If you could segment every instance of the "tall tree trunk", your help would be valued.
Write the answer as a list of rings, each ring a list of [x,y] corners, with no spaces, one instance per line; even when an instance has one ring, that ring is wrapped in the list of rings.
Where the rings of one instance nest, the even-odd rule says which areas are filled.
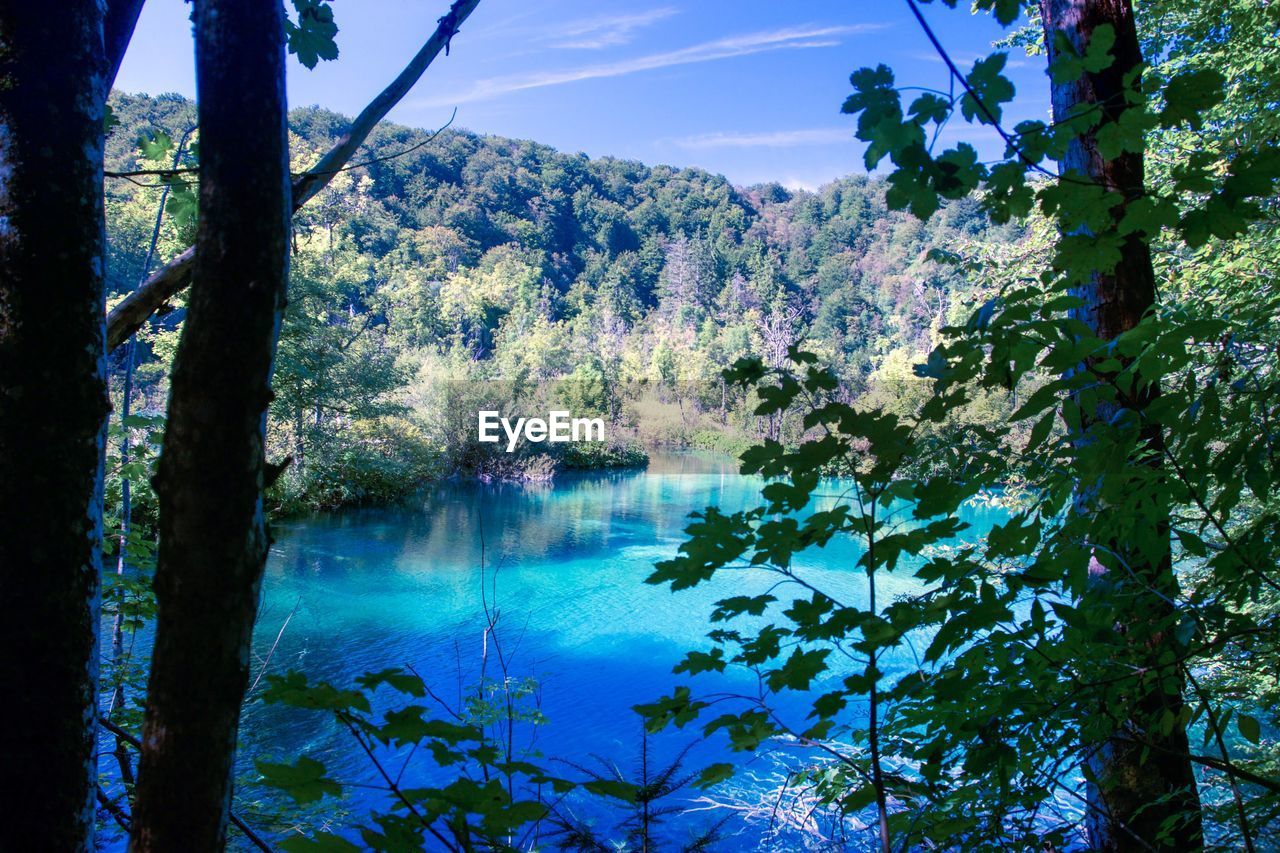
[[[225,844],[239,713],[247,683],[249,650],[268,545],[263,506],[265,422],[273,359],[285,302],[290,204],[284,80],[283,10],[279,0],[196,0],[195,9],[198,109],[201,136],[200,209],[190,302],[172,372],[168,421],[156,481],[160,507],[160,541],[156,579],[158,612],[131,844],[133,850],[218,850]]]
[[[6,604],[0,627],[0,786],[6,819],[0,822],[0,850],[80,850],[92,847],[101,555],[103,459],[108,402],[104,348],[103,109],[103,12],[99,0],[68,0],[56,9],[26,0],[0,0],[0,600]]]
[[[1169,507],[1152,503],[1147,519],[1152,539],[1162,543],[1154,556],[1122,542],[1104,543],[1112,553],[1092,562],[1088,597],[1122,613],[1116,620],[1125,632],[1127,661],[1136,671],[1158,672],[1168,677],[1135,681],[1113,736],[1090,747],[1087,762],[1090,773],[1088,826],[1091,849],[1111,851],[1149,849],[1197,850],[1203,843],[1200,807],[1185,729],[1179,716],[1183,708],[1180,673],[1160,668],[1179,656],[1171,627],[1178,586],[1171,562]],[[1128,107],[1125,82],[1143,66],[1131,0],[1039,0],[1051,63],[1056,57],[1059,32],[1082,55],[1099,26],[1112,25],[1116,35],[1111,67],[1051,88],[1055,121],[1064,121],[1084,104],[1100,108],[1104,123],[1117,122]],[[1074,314],[1100,339],[1108,341],[1134,328],[1155,303],[1155,276],[1147,236],[1131,233],[1123,243],[1121,260],[1111,274],[1096,274],[1074,290],[1084,303]],[[1088,133],[1073,141],[1060,165],[1067,180],[1085,178],[1121,195],[1127,203],[1142,195],[1145,179],[1143,154],[1131,151],[1106,160],[1098,149],[1096,133]],[[1143,426],[1139,444],[1145,455],[1129,465],[1159,466],[1164,444],[1159,426]],[[1151,387],[1093,414],[1096,420],[1107,420],[1118,406],[1140,413],[1157,397],[1159,388]],[[1156,725],[1168,711],[1176,720],[1166,734]],[[1085,496],[1080,507],[1085,512],[1106,512]],[[1101,708],[1100,715],[1113,715],[1116,708]]]

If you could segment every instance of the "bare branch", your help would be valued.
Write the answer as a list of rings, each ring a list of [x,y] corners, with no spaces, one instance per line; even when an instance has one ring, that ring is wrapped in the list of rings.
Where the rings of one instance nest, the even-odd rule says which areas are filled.
[[[269,845],[234,812],[229,812],[229,821],[239,829],[254,846],[265,853],[273,853],[273,848]],[[143,747],[141,741],[135,736],[109,720],[99,717],[99,724],[109,732],[113,734],[120,740],[139,750]]]
[[[449,13],[440,19],[434,32],[404,69],[356,118],[349,129],[321,159],[317,164],[293,182],[292,205],[295,212],[325,187],[338,172],[343,170],[374,128],[411,89],[442,50],[446,49],[461,25],[479,4],[480,0],[453,0]],[[190,247],[159,270],[107,314],[107,349],[112,350],[124,342],[171,298],[185,288],[189,282],[194,250]]]
[[[107,318],[107,332],[108,350],[112,351],[131,337],[167,300],[187,286],[194,257],[194,247],[189,247],[150,277],[109,312]]]
[[[328,183],[331,176],[351,159],[373,129],[410,90],[418,81],[442,49],[446,49],[461,25],[479,4],[480,0],[454,0],[448,13],[439,20],[435,31],[398,77],[377,96],[356,118],[348,131],[308,173],[294,183],[294,204],[295,210],[308,201]]]

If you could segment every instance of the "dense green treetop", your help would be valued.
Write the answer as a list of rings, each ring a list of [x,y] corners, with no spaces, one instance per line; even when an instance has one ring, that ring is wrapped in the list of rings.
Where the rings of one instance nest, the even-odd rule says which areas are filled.
[[[844,366],[848,379],[864,379],[897,349],[921,356],[958,302],[963,279],[951,266],[931,261],[930,250],[960,245],[981,235],[1005,242],[1018,232],[992,228],[973,200],[958,200],[927,224],[887,209],[882,181],[850,177],[809,192],[772,184],[742,188],[705,171],[562,153],[543,145],[449,129],[437,133],[382,124],[349,171],[342,174],[294,220],[302,252],[321,249],[326,263],[342,265],[350,285],[337,307],[387,323],[399,346],[468,354],[500,374],[565,375],[606,341],[617,369],[627,376],[647,375],[659,341],[678,352],[683,378],[709,377],[738,356],[752,352],[777,360],[791,343],[803,338]],[[140,169],[138,140],[162,131],[174,144],[193,123],[194,105],[178,96],[117,95],[112,102],[118,125],[108,142],[108,169]],[[117,293],[136,285],[158,190],[153,177],[111,181],[112,282]],[[312,164],[348,126],[346,117],[311,106],[292,112],[295,172]],[[170,216],[160,257],[174,253],[186,235],[180,216]],[[545,352],[545,363],[530,364],[514,350]]]

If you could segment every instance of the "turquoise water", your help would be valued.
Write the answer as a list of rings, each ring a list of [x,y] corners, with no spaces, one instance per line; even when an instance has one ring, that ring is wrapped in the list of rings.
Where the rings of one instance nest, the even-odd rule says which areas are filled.
[[[642,583],[655,561],[675,554],[690,512],[714,504],[729,512],[758,505],[760,480],[738,475],[730,459],[692,454],[657,455],[647,472],[558,478],[554,486],[449,484],[402,508],[344,512],[279,525],[267,569],[262,616],[255,634],[255,666],[276,674],[292,668],[345,686],[363,672],[410,665],[449,704],[476,681],[485,642],[484,601],[497,608],[499,637],[510,660],[509,675],[536,678],[545,725],[538,726],[531,747],[547,758],[590,764],[596,755],[632,768],[640,751],[641,725],[631,706],[656,699],[690,678],[670,673],[687,649],[706,648],[707,619],[714,601],[727,595],[762,593],[773,581],[758,574],[737,573],[679,594]],[[303,752],[324,759],[332,775],[345,781],[375,782],[373,770],[347,733],[322,716],[250,701],[242,728],[242,754],[287,759]],[[866,578],[854,567],[861,548],[851,539],[806,554],[796,567],[806,579],[849,605],[866,602]],[[755,678],[746,674],[694,680],[700,690],[755,693]],[[692,731],[659,736],[649,743],[654,761],[672,757],[693,739]],[[724,849],[756,849],[762,828],[728,825]],[[341,806],[351,819],[363,819],[381,796],[359,788]],[[728,756],[721,743],[696,743],[686,762],[689,769]],[[880,579],[881,602],[916,588],[903,572]],[[406,772],[406,785],[440,780],[429,761],[413,761]],[[890,673],[910,664],[910,648],[884,662]],[[991,526],[990,512],[975,510],[969,520],[977,531]],[[801,708],[794,700],[781,711],[799,722]]]
[[[443,702],[452,706],[479,681],[481,659],[488,646],[490,678],[497,675],[492,637],[486,640],[485,603],[498,612],[497,630],[511,677],[537,681],[536,703],[547,723],[519,726],[514,745],[560,775],[583,778],[570,764],[594,766],[602,759],[629,771],[638,765],[643,726],[631,707],[669,694],[675,685],[692,683],[696,694],[757,694],[758,684],[750,673],[675,677],[671,671],[689,649],[708,648],[708,617],[715,601],[730,595],[763,593],[777,580],[760,572],[723,573],[712,582],[682,593],[644,583],[655,561],[675,555],[690,513],[713,504],[728,512],[758,506],[761,480],[738,475],[734,461],[711,454],[655,454],[648,471],[559,477],[554,485],[444,484],[402,507],[331,514],[275,524],[251,666],[255,675],[299,670],[312,679],[351,687],[358,675],[391,667],[413,667]],[[370,811],[388,804],[374,769],[347,731],[326,715],[263,703],[264,678],[251,690],[242,718],[237,809],[268,836],[294,824],[339,828],[367,821]],[[710,762],[750,763],[723,797],[754,800],[779,770],[778,761],[804,760],[793,745],[782,750],[786,757],[733,755],[720,740],[700,741],[693,727],[648,739],[651,768],[688,750],[684,769],[694,772]],[[292,762],[302,753],[324,761],[329,774],[349,786],[342,802],[327,799],[302,809],[257,785],[253,758]],[[855,565],[863,550],[847,538],[803,554],[794,568],[809,582],[846,605],[866,605],[866,577]],[[735,817],[724,825],[720,851],[800,849],[769,834],[768,821],[751,823]],[[402,782],[407,788],[451,780],[422,754],[405,764]],[[564,804],[609,834],[624,815],[581,797]],[[670,819],[667,837],[676,841],[724,816],[716,810]],[[877,580],[880,604],[919,588],[902,568]],[[790,693],[770,700],[782,718],[804,729],[805,697]],[[880,662],[889,675],[912,665],[914,652],[906,646]],[[999,519],[993,510],[973,509],[965,515],[975,536]],[[833,503],[845,484],[825,483],[817,507]],[[123,839],[108,829],[99,849],[123,849]],[[855,664],[837,664],[828,680],[841,679]],[[783,601],[806,593],[794,588],[773,591]],[[701,793],[689,790],[670,802],[678,806]],[[104,753],[102,770],[111,779],[114,766]],[[139,653],[149,644],[149,631],[138,635]]]

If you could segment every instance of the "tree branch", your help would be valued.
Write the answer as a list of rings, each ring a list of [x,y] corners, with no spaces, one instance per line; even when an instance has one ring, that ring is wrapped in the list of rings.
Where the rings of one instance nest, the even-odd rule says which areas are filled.
[[[106,66],[103,84],[103,96],[109,95],[132,37],[145,0],[109,0],[104,19],[104,44],[106,56]]]
[[[96,798],[101,807],[106,810],[120,827],[128,833],[131,829],[131,822],[129,817],[118,804],[111,799],[106,793],[101,784],[96,786]]]
[[[229,814],[230,822],[238,828],[254,846],[265,853],[274,853],[273,848],[269,845],[239,817],[232,810]],[[136,736],[107,719],[99,717],[99,724],[109,732],[113,734],[120,740],[139,750],[142,748],[142,743]],[[104,796],[99,788],[100,797]]]
[[[1015,139],[1003,126],[990,109],[973,89],[966,76],[962,73],[929,24],[917,4],[916,0],[907,0],[907,5],[935,50],[947,67],[952,78],[959,83],[981,113],[983,117],[1024,165],[1053,179],[1065,179],[1064,177],[1046,168],[1027,155]]]
[[[448,13],[439,20],[436,30],[396,79],[389,85],[358,115],[347,132],[314,167],[294,183],[294,206],[295,210],[307,202],[326,185],[333,174],[349,161],[374,127],[414,86],[442,49],[447,51],[448,45],[460,26],[479,4],[480,0],[454,0]]]
[[[194,257],[194,247],[189,247],[150,277],[109,312],[107,318],[107,334],[108,350],[112,351],[131,337],[167,300],[187,286]]]
[[[481,0],[454,0],[448,13],[440,19],[434,32],[404,69],[356,118],[349,129],[321,159],[318,163],[294,181],[292,189],[292,207],[295,212],[328,184],[333,176],[344,168],[374,128],[413,87],[442,50],[446,50],[453,37]],[[158,271],[108,313],[107,322],[108,349],[113,350],[129,338],[169,299],[188,286],[195,249],[188,248]],[[120,0],[125,3],[141,0]]]

